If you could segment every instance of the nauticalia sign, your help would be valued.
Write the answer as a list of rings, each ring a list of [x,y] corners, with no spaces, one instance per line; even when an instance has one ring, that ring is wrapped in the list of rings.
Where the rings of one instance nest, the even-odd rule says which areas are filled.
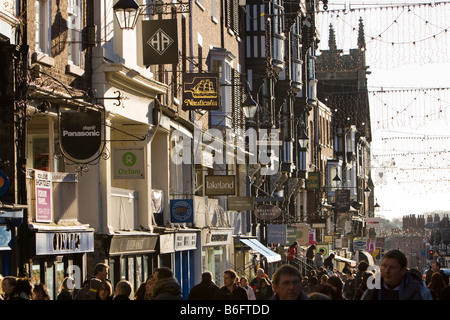
[[[234,130],[227,130],[224,135],[221,130],[213,128],[203,131],[199,128],[202,126],[195,125],[193,138],[188,136],[182,131],[174,130],[171,135],[172,146],[171,153],[171,161],[175,164],[202,164],[202,161],[205,157],[205,152],[212,160],[214,164],[261,164],[260,174],[264,175],[272,175],[279,172],[279,162],[277,157],[279,153],[280,143],[278,129],[258,129],[250,128],[241,135],[235,135]]]

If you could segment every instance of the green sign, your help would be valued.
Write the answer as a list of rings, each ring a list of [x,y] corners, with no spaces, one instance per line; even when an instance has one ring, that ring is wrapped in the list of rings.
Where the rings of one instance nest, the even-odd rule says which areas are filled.
[[[114,179],[145,179],[145,163],[144,148],[116,148],[114,151]]]

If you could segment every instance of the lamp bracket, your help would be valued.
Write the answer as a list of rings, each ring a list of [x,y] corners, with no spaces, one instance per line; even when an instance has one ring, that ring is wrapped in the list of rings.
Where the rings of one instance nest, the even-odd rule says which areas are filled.
[[[140,5],[141,9],[140,15],[148,16],[162,14],[185,13],[189,13],[191,9],[190,6],[190,2],[170,3],[163,3],[162,1],[158,1],[151,4],[144,5]]]

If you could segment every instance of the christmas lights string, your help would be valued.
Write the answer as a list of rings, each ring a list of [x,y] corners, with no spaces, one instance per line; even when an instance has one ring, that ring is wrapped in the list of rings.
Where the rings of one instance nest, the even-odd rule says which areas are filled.
[[[318,47],[321,51],[330,49],[325,37],[333,31],[337,50],[343,49],[342,55],[347,55],[350,49],[349,59],[337,59],[336,70],[350,71],[347,62],[353,58],[355,71],[362,65],[368,65],[370,71],[396,68],[409,65],[423,65],[435,63],[448,63],[450,59],[450,40],[448,34],[450,10],[450,2],[394,5],[381,6],[364,2],[358,10],[347,6],[344,10],[330,10],[318,13],[317,26],[322,37]],[[423,197],[428,194],[450,192],[450,176],[449,137],[437,136],[432,138],[423,136],[414,138],[401,136],[382,139],[379,148],[372,148],[372,178],[379,189],[397,187],[410,195]],[[372,129],[377,131],[377,136],[389,134],[395,128],[421,129],[427,126],[448,125],[450,100],[448,88],[427,88],[405,89],[396,90],[386,90],[368,91]],[[358,112],[346,107],[348,105],[357,105],[360,96],[348,88],[349,93],[327,94],[325,103],[333,109],[337,117],[342,110],[350,109],[348,119],[354,122],[358,117]],[[361,48],[365,53],[365,61],[354,61],[355,57],[350,51],[362,44],[358,36],[363,33],[365,42]],[[375,146],[378,141],[373,141],[371,145]],[[419,79],[422,74],[416,74]]]
[[[416,129],[428,124],[435,120],[447,122],[450,103],[450,90],[446,89],[419,89],[415,90],[405,90],[400,92],[403,94],[397,94],[401,91],[374,91],[371,96],[370,103],[372,123],[376,124],[376,129],[386,129],[396,127],[407,127]]]
[[[415,4],[392,7],[374,7],[351,10],[344,14],[334,11],[320,12],[317,21],[320,34],[324,35],[328,34],[328,29],[331,23],[336,33],[337,49],[356,48],[358,36],[360,19],[362,19],[366,44],[366,59],[370,68],[389,69],[409,64],[424,64],[450,61],[449,55],[450,41],[448,34],[450,26],[447,18],[450,14],[450,2],[443,2],[434,5],[428,4]],[[321,40],[319,49],[327,50],[327,42]]]

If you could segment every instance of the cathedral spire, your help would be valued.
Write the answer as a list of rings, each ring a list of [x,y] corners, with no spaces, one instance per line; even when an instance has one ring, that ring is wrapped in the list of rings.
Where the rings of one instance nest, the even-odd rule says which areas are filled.
[[[358,48],[361,49],[365,50],[366,48],[365,37],[364,30],[364,26],[362,17],[360,17],[359,21],[359,25],[358,42]]]
[[[332,50],[337,50],[336,40],[335,33],[334,29],[332,24],[330,24],[329,33],[329,49]]]

